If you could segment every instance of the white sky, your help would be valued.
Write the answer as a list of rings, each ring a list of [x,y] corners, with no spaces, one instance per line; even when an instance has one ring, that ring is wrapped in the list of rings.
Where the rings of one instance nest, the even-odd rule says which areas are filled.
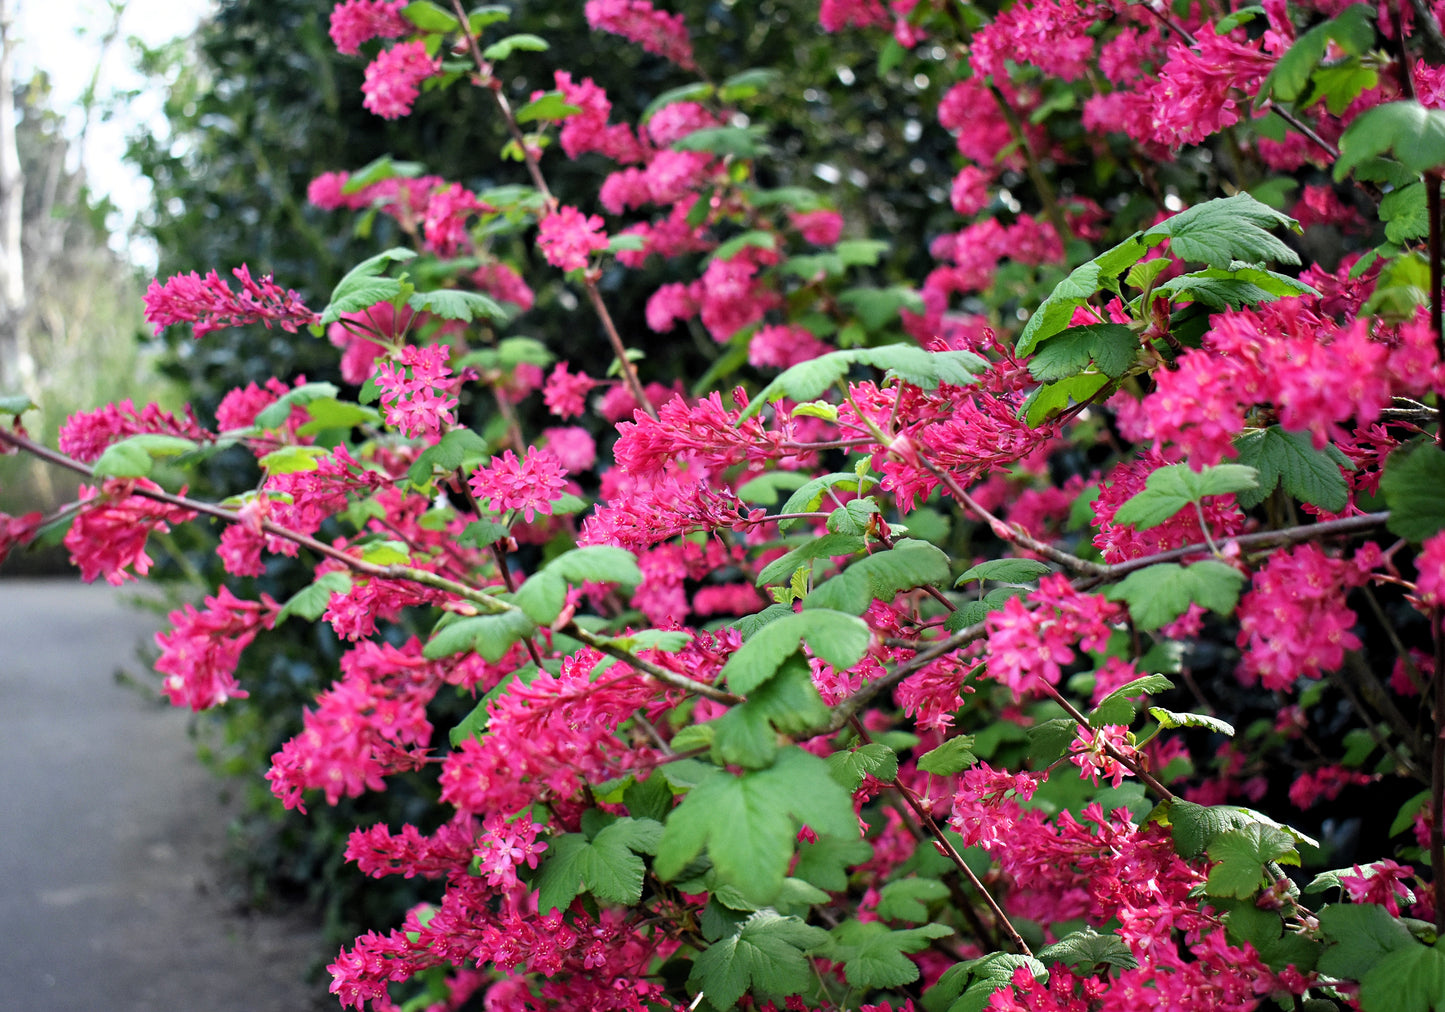
[[[112,4],[102,0],[7,0],[16,9],[16,83],[27,81],[37,69],[51,76],[54,109],[71,113],[71,133],[77,133],[81,123],[79,101],[101,56],[103,38],[113,18]],[[164,96],[151,92],[119,105],[110,119],[95,118],[86,141],[85,156],[88,183],[97,196],[109,196],[121,211],[121,220],[113,223],[118,232],[125,230],[150,200],[149,184],[122,161],[128,136],[140,125],[160,118]],[[135,68],[133,50],[126,40],[135,37],[151,47],[194,30],[199,21],[215,7],[215,0],[118,0],[122,11],[119,36],[101,60],[97,96],[103,101],[119,93],[147,84]],[[154,259],[142,250],[141,259]]]

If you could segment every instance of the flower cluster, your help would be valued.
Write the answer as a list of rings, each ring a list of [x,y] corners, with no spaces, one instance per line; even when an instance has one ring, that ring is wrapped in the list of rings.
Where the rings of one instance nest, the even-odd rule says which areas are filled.
[[[268,274],[259,280],[253,279],[247,266],[243,264],[232,272],[240,283],[240,292],[235,291],[213,270],[204,278],[195,272],[173,276],[163,284],[153,279],[145,295],[145,318],[154,325],[157,336],[168,326],[186,323],[192,324],[195,337],[200,338],[215,330],[261,323],[268,327],[274,324],[291,333],[318,322],[319,316],[304,305],[296,292],[278,288]]]

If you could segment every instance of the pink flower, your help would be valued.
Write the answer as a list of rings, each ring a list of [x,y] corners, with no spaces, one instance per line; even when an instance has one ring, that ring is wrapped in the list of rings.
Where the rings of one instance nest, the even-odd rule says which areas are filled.
[[[682,15],[670,15],[657,10],[646,0],[588,0],[584,9],[588,23],[593,28],[621,36],[642,46],[644,50],[663,57],[685,69],[692,69],[694,64],[690,41]]]
[[[815,245],[826,246],[836,243],[840,238],[844,224],[842,216],[836,212],[824,209],[795,213],[790,216],[791,223],[801,234],[806,241]]]
[[[563,493],[565,472],[555,454],[549,451],[529,448],[521,462],[509,448],[501,457],[493,457],[489,465],[474,472],[468,483],[478,499],[487,500],[493,510],[520,510],[527,522],[531,522],[536,514],[551,515],[553,502]]]
[[[453,377],[447,362],[451,350],[446,345],[433,345],[425,349],[408,345],[402,349],[400,360],[403,370],[390,362],[383,363],[376,376],[387,423],[398,427],[404,435],[413,438],[439,435],[457,421],[452,411],[459,403],[453,393]]]
[[[133,435],[144,433],[166,434],[196,440],[208,440],[214,437],[201,427],[188,406],[183,418],[162,410],[154,402],[138,410],[130,399],[117,404],[108,405],[91,412],[78,412],[70,416],[61,426],[58,437],[59,450],[76,459],[85,462],[94,462],[110,444]]]
[[[508,265],[500,261],[490,261],[479,266],[470,276],[471,281],[479,290],[501,301],[512,303],[524,312],[531,309],[535,300],[534,293],[518,273]]]
[[[597,462],[597,450],[595,441],[586,429],[576,426],[546,428],[543,432],[549,450],[557,457],[559,462],[568,473],[579,473],[590,469]]]
[[[355,210],[366,207],[370,199],[368,192],[369,188],[364,187],[351,193],[344,192],[349,182],[349,174],[345,172],[326,172],[313,179],[308,186],[307,198],[310,203],[325,210],[335,210],[343,208]]]
[[[1445,604],[1445,530],[1425,540],[1421,552],[1415,557],[1418,574],[1416,582],[1417,593],[1422,604],[1428,607],[1439,607]]]
[[[277,288],[269,274],[258,281],[253,280],[245,264],[232,271],[241,284],[241,292],[236,292],[213,270],[204,279],[194,272],[171,277],[163,285],[153,279],[144,298],[146,319],[155,325],[157,337],[168,326],[184,323],[192,323],[195,336],[199,338],[214,330],[260,323],[270,327],[273,323],[292,333],[319,321],[319,316],[304,305],[296,292]]]
[[[339,52],[346,55],[356,55],[361,45],[374,38],[394,38],[411,34],[418,29],[401,14],[409,0],[346,0],[335,6],[331,14],[329,33]]]
[[[816,358],[833,350],[804,328],[790,325],[778,326],[762,326],[748,344],[748,361],[752,366],[785,369],[802,362]]]
[[[261,602],[244,601],[235,597],[223,585],[215,597],[206,598],[201,612],[189,605],[170,613],[171,632],[156,634],[155,641],[162,651],[154,666],[164,677],[162,688],[172,704],[200,711],[223,703],[232,698],[244,698],[248,695],[233,678],[240,654],[262,628],[271,629],[277,609],[276,603],[264,596]]]
[[[107,479],[100,490],[82,485],[79,491],[80,509],[63,540],[73,563],[79,567],[83,581],[92,582],[100,575],[115,586],[149,572],[152,561],[145,551],[148,535],[153,532],[167,533],[171,524],[187,522],[196,516],[192,511],[131,493],[136,488],[159,492],[159,486],[147,479]]]
[[[1252,589],[1241,598],[1238,611],[1240,631],[1236,640],[1243,652],[1237,674],[1246,685],[1259,681],[1269,690],[1284,690],[1294,685],[1300,677],[1319,678],[1323,671],[1340,668],[1346,650],[1359,649],[1362,644],[1353,631],[1357,616],[1344,602],[1349,588],[1360,585],[1364,578],[1348,562],[1328,556],[1314,544],[1304,544],[1290,551],[1278,550],[1254,576]]]
[[[1340,882],[1354,903],[1367,903],[1383,905],[1391,915],[1396,917],[1400,915],[1399,900],[1403,899],[1407,903],[1413,903],[1415,899],[1414,893],[1404,882],[1415,874],[1412,866],[1402,866],[1392,860],[1386,859],[1362,867],[1357,864],[1353,866],[1354,873],[1340,875]]]
[[[574,207],[564,206],[540,222],[537,242],[548,262],[566,271],[586,268],[590,252],[605,250],[608,245],[601,218],[595,215],[585,216]]]
[[[599,383],[583,373],[573,374],[569,372],[565,363],[558,363],[546,381],[543,391],[544,403],[551,413],[561,419],[584,414],[586,410],[585,397]]]
[[[380,53],[366,68],[362,89],[365,95],[363,106],[381,118],[394,119],[409,114],[418,95],[421,82],[440,72],[440,60],[428,55],[423,41],[416,40],[398,44]]]
[[[458,183],[435,190],[430,196],[423,220],[423,233],[428,247],[440,257],[452,257],[468,239],[467,221],[472,215],[496,211]]]
[[[1129,771],[1126,766],[1111,755],[1107,746],[1126,758],[1137,755],[1137,750],[1127,740],[1127,727],[1116,725],[1107,725],[1090,731],[1080,728],[1077,736],[1070,744],[1069,749],[1072,754],[1070,761],[1080,769],[1080,777],[1089,780],[1097,786],[1101,777],[1112,781],[1112,786],[1118,788]]]

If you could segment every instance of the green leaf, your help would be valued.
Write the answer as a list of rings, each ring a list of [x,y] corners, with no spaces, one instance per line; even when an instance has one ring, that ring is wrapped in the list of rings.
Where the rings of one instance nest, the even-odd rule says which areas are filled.
[[[1051,572],[1051,567],[1037,560],[1023,559],[999,559],[978,564],[965,571],[955,582],[955,587],[959,587],[972,580],[987,581],[1018,585],[1031,585],[1041,577]]]
[[[487,444],[478,434],[469,429],[454,429],[444,434],[439,441],[419,454],[408,472],[408,477],[413,485],[421,486],[430,481],[435,470],[451,473],[460,470],[466,465],[489,457]]]
[[[954,934],[952,929],[942,924],[928,924],[916,928],[893,930],[876,921],[865,923],[849,919],[833,929],[829,957],[844,964],[844,976],[850,985],[857,988],[883,988],[902,987],[918,979],[920,972],[917,964],[906,957],[906,953],[916,952],[928,947],[932,939]]]
[[[1400,245],[1412,239],[1427,237],[1429,233],[1429,220],[1425,184],[1417,182],[1386,194],[1380,202],[1379,213],[1381,220],[1386,223],[1386,237],[1390,242]]]
[[[860,536],[866,535],[870,524],[881,512],[875,500],[871,498],[853,500],[834,510],[827,519],[827,527],[830,532]],[[911,521],[916,514],[910,514]]]
[[[1109,378],[1101,373],[1082,373],[1076,376],[1044,385],[1034,390],[1025,401],[1023,412],[1026,423],[1031,427],[1037,427],[1047,420],[1055,416],[1073,404],[1081,404],[1089,400],[1110,384]]]
[[[1417,944],[1391,952],[1385,956],[1361,979],[1360,1002],[1365,1012],[1438,1012],[1445,1009],[1445,950]]]
[[[713,944],[695,958],[688,981],[690,987],[704,995],[711,1006],[720,1010],[730,1009],[744,993],[750,992],[763,999],[776,997],[780,1002],[785,996],[805,991],[813,982],[813,965],[805,954],[828,944],[828,933],[795,917],[784,917],[772,910],[760,909],[748,918],[737,933]]]
[[[1148,713],[1166,729],[1174,729],[1184,727],[1195,727],[1230,736],[1235,734],[1234,726],[1227,722],[1211,716],[1194,713],[1180,713],[1160,707],[1148,707]]]
[[[558,618],[566,603],[567,584],[558,574],[542,571],[528,578],[512,597],[513,603],[540,627],[550,626]]]
[[[1294,863],[1298,863],[1295,840],[1283,831],[1254,823],[1224,832],[1211,841],[1207,849],[1210,860],[1218,862],[1210,870],[1205,886],[1205,893],[1211,896],[1248,898],[1269,882],[1263,871],[1265,865],[1294,856]]]
[[[536,624],[521,610],[511,609],[502,613],[459,618],[444,625],[439,624],[424,647],[423,657],[433,660],[473,650],[493,663],[501,660],[515,643],[531,636],[536,632]]]
[[[1282,274],[1255,268],[1222,269],[1210,268],[1171,279],[1153,289],[1157,293],[1168,293],[1178,302],[1189,300],[1220,310],[1276,301],[1278,298],[1306,294],[1318,294],[1312,287]]]
[[[479,520],[469,523],[457,537],[457,543],[466,547],[485,548],[510,536],[510,528],[504,525],[491,520]]]
[[[898,920],[920,923],[930,920],[926,903],[944,899],[950,895],[947,885],[937,879],[910,877],[888,883],[880,890],[876,913],[883,920]]]
[[[779,893],[793,853],[798,829],[805,824],[819,834],[849,839],[858,836],[850,795],[833,780],[824,761],[793,746],[782,750],[771,768],[736,775],[716,768],[669,814],[653,869],[664,882],[674,879],[705,847],[720,883],[734,886],[751,902],[764,907]]]
[[[1298,842],[1318,848],[1318,842],[1294,829],[1275,822],[1263,814],[1241,806],[1223,805],[1205,807],[1176,798],[1160,806],[1155,812],[1162,812],[1170,826],[1176,849],[1181,856],[1190,859],[1200,856],[1219,835],[1231,829],[1258,824],[1284,831]]]
[[[404,542],[393,540],[381,540],[365,543],[362,547],[362,556],[363,561],[377,565],[384,565],[407,564],[410,560],[410,555]]]
[[[545,40],[533,34],[521,33],[506,37],[488,46],[483,52],[483,58],[488,61],[495,62],[507,59],[515,51],[543,52],[551,48]]]
[[[162,434],[142,433],[125,438],[107,447],[93,465],[93,472],[98,477],[142,477],[150,473],[156,458],[176,456],[196,450],[199,445],[190,439]]]
[[[674,796],[666,780],[661,776],[649,776],[645,781],[635,781],[624,790],[624,801],[630,814],[635,818],[652,820],[658,823],[659,827],[673,807]],[[653,854],[657,851],[654,844],[652,849],[644,852]]]
[[[347,572],[335,571],[321,575],[314,583],[298,592],[288,599],[277,615],[276,621],[278,625],[294,614],[311,621],[319,619],[326,610],[333,594],[346,594],[353,584],[350,576]]]
[[[319,397],[306,404],[305,408],[311,420],[302,425],[297,431],[300,436],[311,436],[329,429],[349,430],[357,425],[380,422],[382,415],[376,409],[329,397]]]
[[[959,735],[947,740],[941,745],[922,756],[918,761],[918,769],[941,776],[950,776],[959,772],[977,762],[977,757],[972,750],[974,746],[974,737],[970,735]]]
[[[1329,23],[1324,23],[1316,26],[1302,34],[1279,59],[1260,87],[1255,105],[1259,109],[1270,95],[1281,102],[1294,102],[1304,93],[1314,69],[1323,57],[1328,41]]]
[[[1386,103],[1368,109],[1353,120],[1339,140],[1340,156],[1335,164],[1334,177],[1337,181],[1344,179],[1351,169],[1372,158],[1390,153],[1411,172],[1418,174],[1445,164],[1445,111],[1429,109],[1412,100]]]
[[[1344,979],[1360,981],[1387,956],[1394,952],[1407,951],[1418,944],[1404,924],[1378,904],[1333,904],[1322,908],[1318,914],[1321,933],[1333,944],[1322,954],[1317,968],[1319,972]]]
[[[801,642],[806,642],[815,655],[842,671],[849,669],[865,656],[871,635],[867,624],[855,616],[824,609],[813,609],[785,616],[759,630],[725,663],[722,673],[731,691],[740,694],[747,694],[768,680],[785,660],[798,650]]]
[[[1048,972],[1044,965],[1035,957],[1001,952],[995,952],[977,959],[957,964],[944,973],[935,986],[925,993],[923,1001],[927,1012],[980,1012],[988,1006],[991,995],[996,991],[1010,987],[1015,970],[1024,966],[1037,981],[1047,980]]]
[[[1200,502],[1207,496],[1232,493],[1257,487],[1257,473],[1254,468],[1237,464],[1224,464],[1207,467],[1196,473],[1186,462],[1159,468],[1148,476],[1145,489],[1134,496],[1119,509],[1114,518],[1114,523],[1131,525],[1143,530],[1162,524],[1188,505]]]
[[[1062,963],[1089,976],[1100,967],[1116,967],[1122,969],[1132,969],[1139,965],[1128,945],[1115,933],[1101,934],[1091,927],[1087,926],[1065,936],[1036,953],[1037,959],[1046,965]]]
[[[949,561],[947,555],[931,543],[902,538],[890,549],[876,551],[855,561],[841,574],[819,585],[804,602],[804,610],[833,609],[860,616],[872,600],[892,601],[900,592],[922,586],[945,586],[949,579]]]
[[[772,764],[779,749],[778,734],[799,734],[827,723],[831,714],[813,682],[809,665],[801,654],[794,653],[782,665],[774,676],[749,694],[746,701],[729,709],[723,716],[703,726],[713,730],[710,758],[720,765],[734,765],[749,768],[762,768]]]
[[[757,577],[756,583],[759,587],[787,581],[798,568],[809,564],[816,559],[852,555],[863,550],[866,544],[861,536],[847,534],[828,534],[811,540],[791,550],[768,564]]]
[[[706,152],[721,157],[727,156],[749,160],[759,157],[762,153],[757,130],[752,128],[726,126],[702,128],[680,138],[672,143],[673,150]]]
[[[378,182],[398,177],[413,178],[421,174],[425,166],[418,162],[400,162],[393,160],[390,155],[383,155],[349,175],[341,191],[345,195],[355,194]],[[385,257],[401,248],[397,248],[379,255]]]
[[[1244,582],[1244,575],[1228,564],[1208,558],[1185,567],[1172,563],[1157,564],[1134,572],[1109,590],[1107,596],[1112,600],[1123,600],[1128,604],[1131,618],[1139,629],[1150,632],[1182,616],[1192,603],[1225,616],[1231,614],[1237,604]]]
[[[1131,681],[1112,692],[1096,706],[1089,716],[1089,726],[1097,728],[1109,725],[1130,725],[1136,713],[1137,705],[1132,697],[1173,689],[1173,682],[1161,675],[1148,675]]]
[[[1323,947],[1322,943],[1292,930],[1286,931],[1279,912],[1257,908],[1251,900],[1234,902],[1221,900],[1211,905],[1226,909],[1228,940],[1237,945],[1248,942],[1272,969],[1280,970],[1291,964],[1306,974],[1315,967]]]
[[[1067,753],[1070,743],[1074,741],[1078,733],[1078,724],[1071,718],[1055,718],[1034,724],[1026,730],[1029,743],[1028,755],[1042,765],[1051,764]]]
[[[424,32],[437,33],[448,33],[460,29],[460,23],[454,16],[438,5],[427,0],[418,0],[402,8],[401,15]]]
[[[1348,487],[1340,467],[1351,468],[1350,460],[1331,443],[1324,451],[1316,450],[1307,434],[1287,432],[1277,424],[1265,429],[1248,429],[1235,440],[1239,463],[1255,468],[1258,473],[1258,487],[1237,492],[1237,499],[1241,507],[1248,509],[1258,505],[1282,482],[1286,493],[1299,500],[1333,512],[1341,511],[1346,506]]]
[[[771,251],[776,248],[777,238],[773,233],[757,229],[744,232],[730,239],[718,247],[708,258],[709,262],[714,260],[729,261],[746,248],[757,248]]]
[[[367,259],[347,273],[333,290],[329,303],[322,313],[320,322],[324,325],[336,322],[345,313],[356,312],[369,308],[377,303],[394,299],[402,292],[400,281],[379,277],[390,262],[410,260],[418,254],[404,247],[394,247]]]
[[[741,414],[740,421],[760,412],[764,404],[786,397],[799,402],[813,401],[845,377],[856,364],[869,365],[886,371],[888,375],[926,390],[936,389],[940,384],[966,386],[974,382],[975,374],[986,367],[986,363],[971,352],[954,351],[930,352],[911,344],[893,344],[876,347],[848,349],[829,353],[791,367],[772,380]]]
[[[733,75],[724,80],[719,90],[719,98],[726,104],[755,96],[761,89],[781,78],[782,72],[775,68],[753,68]]]
[[[898,758],[896,753],[886,745],[876,742],[863,745],[856,749],[836,752],[829,756],[826,761],[835,780],[851,793],[856,791],[867,774],[884,783],[890,783],[896,778],[898,770]]]
[[[629,589],[634,588],[642,582],[642,575],[635,555],[626,549],[605,545],[593,545],[570,550],[556,557],[545,566],[543,571],[560,577],[573,586],[577,586],[587,582],[618,584]]]
[[[1445,455],[1432,441],[1428,440],[1392,453],[1387,460],[1380,482],[1380,491],[1391,509],[1387,527],[1392,533],[1413,542],[1422,542],[1445,527]]]
[[[560,91],[549,91],[531,100],[516,110],[515,119],[519,124],[537,120],[560,121],[581,111],[580,107],[568,103]]]
[[[1057,285],[1028,320],[1016,343],[1015,354],[1021,357],[1032,354],[1039,343],[1067,328],[1076,309],[1084,305],[1105,285],[1112,284],[1119,274],[1134,264],[1147,248],[1136,234],[1098,257],[1079,266]],[[1101,262],[1107,259],[1108,265],[1118,267],[1110,273]]]
[[[414,310],[428,312],[443,319],[467,322],[484,318],[496,323],[507,323],[511,315],[502,305],[486,295],[452,289],[440,289],[435,291],[414,293],[408,300],[408,305]]]
[[[793,870],[794,877],[800,878],[828,892],[844,892],[848,886],[847,868],[865,863],[873,857],[872,847],[866,840],[825,837],[811,843],[804,843],[798,849],[798,861]]]
[[[1266,229],[1282,226],[1298,230],[1297,223],[1291,218],[1261,203],[1243,191],[1229,197],[1216,199],[1188,208],[1145,231],[1142,240],[1151,247],[1164,239],[1169,239],[1171,253],[1182,259],[1204,263],[1212,267],[1231,268],[1237,260],[1248,265],[1271,261],[1291,265],[1300,264],[1298,254]]]
[[[913,312],[923,312],[922,298],[916,290],[908,286],[896,285],[886,288],[856,286],[841,292],[837,298],[839,304],[849,309],[866,329],[873,332],[884,330],[898,318],[901,310],[906,309]]]
[[[1035,378],[1044,382],[1066,379],[1085,371],[1092,361],[1104,375],[1116,379],[1124,375],[1137,357],[1140,347],[1139,335],[1129,327],[1117,324],[1093,324],[1068,328],[1048,339],[1029,361],[1029,370]]]
[[[550,840],[546,858],[535,883],[538,890],[538,910],[544,914],[553,909],[565,910],[579,893],[589,892],[602,902],[629,905],[639,902],[643,882],[644,866],[639,854],[655,854],[663,827],[653,820],[623,817],[605,827],[590,842],[583,834],[565,834]]]
[[[286,423],[294,406],[305,406],[316,400],[325,399],[334,400],[339,391],[335,385],[327,382],[306,383],[287,392],[258,413],[255,419],[255,425],[263,429],[278,429]]]
[[[817,512],[830,489],[838,489],[840,493],[862,495],[877,484],[876,479],[851,472],[839,472],[821,476],[808,481],[791,496],[779,512],[786,513]],[[785,531],[803,522],[799,519],[779,520],[779,529]]]

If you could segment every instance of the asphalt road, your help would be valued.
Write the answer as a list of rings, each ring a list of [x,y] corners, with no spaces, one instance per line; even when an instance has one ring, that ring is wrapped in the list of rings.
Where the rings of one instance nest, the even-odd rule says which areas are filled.
[[[0,580],[0,926],[0,1010],[39,1012],[297,1012],[337,1007],[316,981],[303,979],[320,957],[314,930],[299,916],[245,914],[228,897],[222,864],[227,819],[217,783],[195,760],[185,715],[114,677],[119,666],[140,672],[134,649],[164,622],[162,617],[128,607],[113,588],[58,581]]]

